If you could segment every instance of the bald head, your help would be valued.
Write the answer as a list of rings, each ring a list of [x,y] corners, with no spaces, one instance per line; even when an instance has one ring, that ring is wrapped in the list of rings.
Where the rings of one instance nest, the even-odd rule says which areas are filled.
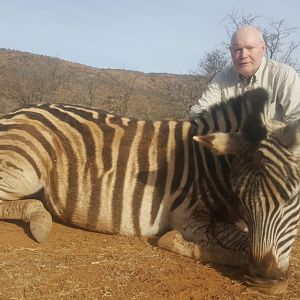
[[[238,30],[233,33],[231,40],[231,46],[235,45],[238,42],[245,39],[251,40],[254,42],[260,43],[264,43],[264,40],[262,32],[257,28],[258,27],[248,25],[246,26],[240,27]]]
[[[265,53],[265,44],[262,32],[257,28],[253,26],[243,26],[236,31],[232,36],[231,41],[231,54],[234,66],[237,71],[242,75],[247,78],[251,78],[255,73],[258,69],[261,64],[262,59]]]

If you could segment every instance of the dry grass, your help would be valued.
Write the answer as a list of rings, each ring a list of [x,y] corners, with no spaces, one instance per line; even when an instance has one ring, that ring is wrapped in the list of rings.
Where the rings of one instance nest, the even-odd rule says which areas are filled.
[[[251,289],[239,282],[240,275],[238,270],[219,266],[204,265],[196,261],[170,253],[152,246],[148,240],[130,237],[105,235],[67,227],[59,224],[55,224],[49,241],[44,244],[37,244],[25,234],[23,228],[16,224],[1,222],[0,227],[1,244],[0,249],[0,299],[149,299],[242,299],[300,299],[300,292],[298,286],[300,275],[300,240],[296,244],[291,263],[292,276],[286,293],[279,296],[268,296]]]

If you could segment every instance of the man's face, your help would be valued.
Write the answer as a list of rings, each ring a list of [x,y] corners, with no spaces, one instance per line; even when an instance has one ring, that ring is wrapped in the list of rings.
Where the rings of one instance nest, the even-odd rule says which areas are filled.
[[[248,32],[242,32],[237,34],[233,39],[230,49],[233,62],[235,68],[238,73],[242,75],[247,79],[251,78],[260,66],[263,57],[265,53],[265,44],[259,38],[256,33]]]

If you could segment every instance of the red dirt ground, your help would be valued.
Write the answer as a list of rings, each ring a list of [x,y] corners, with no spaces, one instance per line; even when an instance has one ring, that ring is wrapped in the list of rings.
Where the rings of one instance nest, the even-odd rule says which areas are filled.
[[[55,223],[49,239],[45,244],[37,244],[27,233],[27,227],[22,223],[0,221],[0,299],[153,299],[234,299],[238,300],[255,299],[300,299],[300,235],[295,245],[291,261],[291,268],[292,274],[287,291],[279,296],[269,296],[256,291],[242,284],[239,270],[222,266],[205,265],[197,261],[168,252],[153,246],[155,240],[132,237],[115,236],[89,232]]]

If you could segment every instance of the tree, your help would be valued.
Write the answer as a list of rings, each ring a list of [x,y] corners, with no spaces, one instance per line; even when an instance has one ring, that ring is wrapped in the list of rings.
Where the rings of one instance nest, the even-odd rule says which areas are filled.
[[[157,89],[159,93],[160,97],[165,104],[165,106],[168,110],[165,115],[169,115],[170,118],[183,119],[185,118],[191,107],[201,96],[207,84],[207,80],[195,70],[190,70],[186,75],[175,78],[173,76],[162,78],[160,80],[160,85]]]
[[[296,28],[286,28],[285,24],[283,19],[279,21],[271,22],[268,28],[263,29],[264,38],[266,42],[267,48],[267,55],[269,58],[274,59],[289,65],[299,70],[300,68],[298,61],[293,56],[294,52],[299,46],[299,42],[294,42],[296,41],[290,39],[292,34],[296,31]]]
[[[130,103],[133,98],[135,93],[137,89],[137,82],[140,76],[140,73],[136,72],[132,72],[132,74],[130,74],[126,80],[117,77],[112,74],[108,73],[108,74],[113,81],[117,88],[115,89],[112,97],[113,101],[113,104],[111,109],[112,113],[117,114],[123,116],[129,116],[131,115],[130,108]]]
[[[86,87],[86,89],[88,100],[89,105],[93,107],[94,105],[95,107],[95,102],[97,91],[98,86],[97,85],[97,79],[95,75],[88,75],[86,79],[85,78],[84,83]]]
[[[26,106],[39,103],[46,102],[54,102],[55,95],[62,82],[63,76],[60,68],[59,61],[53,60],[51,64],[45,65],[35,64],[28,68],[19,68],[15,72],[16,76],[13,78],[4,78],[5,84],[3,88],[1,88],[1,97],[13,102],[14,102],[19,106]]]
[[[229,64],[230,60],[228,55],[228,51],[225,51],[225,49],[216,48],[211,51],[206,53],[203,59],[199,62],[198,67],[199,73],[208,78],[208,79],[212,79],[217,73],[223,69]]]

